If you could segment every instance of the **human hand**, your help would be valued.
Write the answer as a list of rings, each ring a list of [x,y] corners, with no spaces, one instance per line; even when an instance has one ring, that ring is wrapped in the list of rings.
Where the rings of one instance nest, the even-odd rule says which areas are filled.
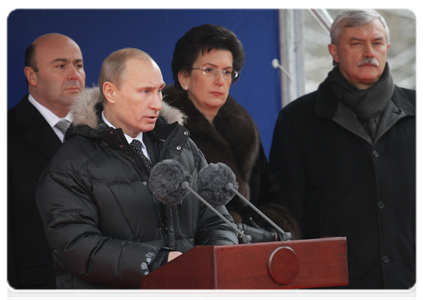
[[[169,251],[168,258],[168,262],[172,260],[181,255],[182,255],[182,253],[178,251],[171,251],[170,253]]]

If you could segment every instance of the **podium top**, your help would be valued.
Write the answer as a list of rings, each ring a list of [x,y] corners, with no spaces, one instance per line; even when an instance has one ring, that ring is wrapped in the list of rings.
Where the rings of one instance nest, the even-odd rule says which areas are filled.
[[[347,243],[344,237],[329,238],[235,245],[221,245],[197,246],[151,273],[141,280],[141,288],[150,289],[284,289],[338,286],[348,285]]]

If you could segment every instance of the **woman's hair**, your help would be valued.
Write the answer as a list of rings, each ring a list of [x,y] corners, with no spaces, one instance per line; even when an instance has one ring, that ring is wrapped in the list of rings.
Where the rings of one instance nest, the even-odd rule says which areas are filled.
[[[199,53],[209,52],[214,49],[221,50],[227,50],[231,52],[233,57],[233,69],[240,73],[245,61],[245,53],[242,44],[232,31],[221,26],[209,24],[204,24],[204,25],[193,27],[178,40],[175,47],[171,66],[174,80],[175,88],[182,89],[178,79],[178,72],[185,69],[190,75],[192,66],[197,59]],[[232,83],[236,81],[239,77],[233,79]]]

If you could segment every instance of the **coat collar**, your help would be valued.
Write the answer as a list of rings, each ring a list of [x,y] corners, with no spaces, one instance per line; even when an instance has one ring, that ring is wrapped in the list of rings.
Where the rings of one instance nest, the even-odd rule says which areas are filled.
[[[316,115],[330,119],[333,119],[338,111],[339,102],[333,93],[331,88],[329,84],[325,82],[321,83],[318,89],[317,94],[315,111]],[[410,116],[415,115],[415,108],[410,101],[407,100],[407,97],[403,91],[399,87],[395,86],[394,93],[391,100],[396,106],[404,112],[406,116]]]
[[[99,131],[100,132],[111,129],[102,121],[101,114],[103,110],[103,106],[100,99],[100,92],[98,87],[91,88],[86,88],[75,100],[70,110],[73,116],[73,120],[71,130],[68,130],[66,137],[67,139],[76,134],[82,134],[94,138],[98,138]],[[162,101],[162,108],[160,112],[160,118],[157,120],[156,127],[151,135],[161,139],[166,139],[169,133],[174,130],[174,127],[168,125],[177,123],[182,124],[187,117],[177,109],[170,106],[166,103]],[[123,135],[122,129],[117,128],[116,132]]]
[[[52,157],[62,144],[60,140],[48,123],[35,107],[29,102],[27,94],[15,107],[17,122],[18,125],[25,128],[22,132],[22,137],[28,142],[48,157]]]
[[[365,140],[372,145],[400,119],[409,116],[415,116],[415,108],[406,95],[403,90],[396,86],[395,87],[391,102],[385,110],[379,128],[374,143],[364,128],[352,112],[341,103],[337,99],[332,91],[330,84],[325,81],[319,86],[317,93],[315,111],[316,115],[332,120],[351,132]]]

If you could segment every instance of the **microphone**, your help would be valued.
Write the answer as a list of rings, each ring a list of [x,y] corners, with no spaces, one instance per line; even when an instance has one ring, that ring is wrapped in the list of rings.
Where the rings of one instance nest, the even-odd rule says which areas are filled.
[[[173,224],[173,215],[171,206],[181,203],[184,197],[188,195],[189,192],[181,189],[180,184],[182,182],[192,182],[193,178],[181,164],[174,160],[168,159],[155,165],[150,171],[149,186],[151,191],[156,199],[162,203],[165,204],[163,210],[165,217],[165,225],[167,229],[167,238],[168,236],[167,244],[170,249],[176,249],[176,241]]]
[[[232,170],[227,165],[220,163],[215,164],[211,163],[200,171],[197,180],[197,185],[199,193],[202,196],[215,206],[226,205],[235,194],[261,216],[279,232],[282,236],[282,240],[285,241],[290,240],[292,236],[290,232],[285,232],[242,195],[238,191],[238,184],[236,181],[236,177]]]
[[[197,179],[197,183],[198,191],[199,195],[208,201],[214,207],[226,205],[235,195],[233,191],[226,189],[226,184],[230,181],[237,190],[238,184],[236,181],[236,176],[228,166],[222,163],[211,163],[200,171]]]
[[[182,202],[183,198],[189,194],[190,192],[181,188],[181,183],[184,182],[192,183],[193,179],[191,175],[177,160],[167,159],[158,163],[151,169],[149,181],[149,186],[155,198],[166,205],[172,206]]]
[[[243,243],[247,243],[251,242],[251,237],[242,233],[238,228],[198,194],[190,187],[193,181],[192,177],[184,167],[180,163],[175,160],[167,159],[156,164],[152,169],[150,173],[149,186],[155,198],[166,205],[175,205],[182,202],[183,198],[190,192],[230,226],[231,226]],[[228,201],[236,194],[233,194],[231,198],[226,201]]]

